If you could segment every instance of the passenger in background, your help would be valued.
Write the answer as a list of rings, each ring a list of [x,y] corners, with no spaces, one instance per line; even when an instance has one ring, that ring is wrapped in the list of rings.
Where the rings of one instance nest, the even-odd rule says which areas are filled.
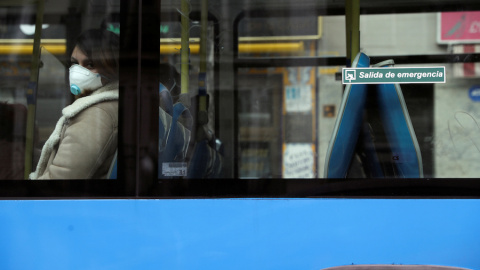
[[[173,100],[173,103],[177,103],[179,99],[181,91],[180,82],[181,82],[181,78],[179,73],[173,65],[166,63],[161,63],[160,66],[160,83],[167,89],[168,89]]]
[[[78,37],[70,59],[71,65],[69,70],[70,90],[77,97],[73,103],[62,110],[62,116],[57,123],[53,132],[44,146],[35,172],[30,174],[30,179],[95,179],[106,178],[117,148],[118,114],[118,84],[119,40],[117,35],[106,30],[92,29],[83,33]]]

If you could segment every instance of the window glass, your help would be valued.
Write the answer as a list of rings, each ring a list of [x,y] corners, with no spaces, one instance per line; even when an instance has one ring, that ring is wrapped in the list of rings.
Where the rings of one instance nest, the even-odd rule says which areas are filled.
[[[0,121],[1,147],[0,180],[17,180],[29,178],[119,180],[134,196],[227,196],[284,195],[298,188],[296,179],[314,179],[315,191],[302,190],[302,194],[311,195],[332,183],[348,184],[346,178],[365,180],[366,186],[398,185],[398,180],[408,179],[421,186],[425,179],[478,178],[480,101],[480,5],[475,1],[392,1],[388,3],[366,0],[355,6],[356,1],[234,1],[208,0],[131,2],[127,1],[52,1],[16,4],[9,0],[0,5]],[[387,79],[385,71],[396,72],[407,70]],[[77,185],[93,185],[80,180]]]
[[[301,42],[303,46],[294,54],[290,51],[274,51],[275,46],[285,39],[287,28],[278,21],[298,22],[294,12],[284,14],[261,17],[258,13],[251,12],[238,23],[239,53],[236,90],[238,94],[238,141],[238,177],[327,178],[477,178],[477,166],[473,164],[479,152],[473,135],[478,129],[478,113],[475,95],[479,78],[474,63],[463,63],[459,60],[475,57],[464,53],[475,54],[479,36],[475,34],[478,11],[466,12],[379,14],[362,14],[359,19],[359,50],[370,57],[368,66],[392,58],[392,67],[445,67],[445,83],[411,83],[391,84],[391,91],[396,91],[397,102],[378,95],[382,85],[372,84],[360,90],[366,93],[359,109],[348,106],[353,100],[347,99],[348,91],[341,81],[342,64],[337,65],[330,59],[346,55],[345,16],[301,16],[302,22],[315,21],[320,29],[311,28],[318,34],[312,41],[309,36],[289,35],[288,42]],[[272,43],[262,52],[247,53],[242,45],[248,40],[249,44]],[[317,58],[317,66],[309,66],[310,59],[301,57]],[[352,114],[361,115],[347,124],[352,110],[357,110]],[[328,174],[336,166],[341,167],[336,174]],[[395,111],[405,116],[400,119],[393,115]],[[465,54],[455,57],[457,63],[448,62],[457,54]],[[410,131],[402,134],[402,125]],[[407,169],[410,165],[415,167],[411,172]],[[251,36],[262,36],[253,40]],[[297,29],[296,34],[304,33]],[[403,144],[406,139],[410,145]]]
[[[207,168],[211,162],[211,158],[220,157],[216,148],[216,113],[220,113],[216,108],[218,85],[218,54],[219,50],[218,23],[217,18],[205,10],[205,17],[203,22],[201,12],[191,6],[184,6],[178,5],[177,9],[167,9],[163,11],[160,28],[160,84],[159,155],[158,178],[162,179],[179,178],[198,178],[219,177],[221,172]]]
[[[31,24],[34,24],[34,19],[31,15],[35,10],[35,5],[27,6],[23,7],[0,7],[0,11],[2,20],[2,27],[0,34],[2,50],[1,61],[0,107],[1,135],[0,141],[1,145],[0,179],[16,180],[24,178],[25,148],[27,113],[27,90],[29,87],[32,69],[32,63],[31,52],[33,40],[31,39],[26,42],[22,42],[30,36],[32,36],[32,29]]]
[[[111,24],[113,16],[119,16],[119,2],[111,1],[107,4],[81,1],[40,1],[30,4],[18,5],[8,1],[0,7],[3,23],[0,31],[2,76],[1,96],[2,116],[2,171],[0,179],[75,179],[106,178],[117,146],[118,108],[118,25]],[[75,96],[71,92],[72,84],[77,84],[82,93]],[[73,75],[68,69],[75,63],[79,71]],[[96,95],[103,91],[108,91],[114,96],[101,98],[109,94]],[[97,78],[87,82],[89,76]],[[111,116],[114,120],[106,121]],[[81,35],[82,40],[76,40]]]

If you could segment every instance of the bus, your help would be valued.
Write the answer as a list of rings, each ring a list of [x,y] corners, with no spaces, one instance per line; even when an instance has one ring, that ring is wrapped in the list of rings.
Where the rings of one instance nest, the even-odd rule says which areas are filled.
[[[480,269],[480,219],[476,214],[480,209],[480,2],[473,0],[402,1],[344,0],[221,1],[217,0],[118,0],[98,1],[76,0],[8,0],[0,2],[0,254],[1,269],[333,269],[451,270]],[[44,152],[52,143],[71,107],[90,98],[71,94],[70,66],[78,35],[95,28],[118,37],[118,94],[115,98],[115,141],[102,169],[104,177],[35,179],[41,167],[47,163]],[[69,152],[68,166],[79,166],[82,161],[80,152]]]

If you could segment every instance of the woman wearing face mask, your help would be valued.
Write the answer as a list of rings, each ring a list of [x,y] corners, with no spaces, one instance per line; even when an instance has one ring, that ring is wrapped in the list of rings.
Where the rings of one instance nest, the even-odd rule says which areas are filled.
[[[45,143],[35,172],[30,175],[30,179],[100,179],[106,177],[114,156],[117,146],[118,112],[118,57],[119,43],[118,36],[108,31],[96,29],[83,32],[78,38],[70,59],[72,64],[69,70],[70,90],[77,97],[74,102],[62,110],[62,116],[57,123],[53,133]]]

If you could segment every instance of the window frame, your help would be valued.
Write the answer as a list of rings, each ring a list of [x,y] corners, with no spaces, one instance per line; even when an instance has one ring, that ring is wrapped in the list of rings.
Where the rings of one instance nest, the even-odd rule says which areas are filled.
[[[158,86],[158,67],[159,59],[161,8],[161,1],[142,1],[138,3],[126,0],[121,0],[121,22],[120,79],[119,124],[119,180],[56,180],[34,181],[0,181],[0,199],[15,199],[116,198],[253,198],[261,197],[278,198],[332,197],[337,198],[363,197],[386,198],[480,198],[480,181],[475,179],[297,179],[157,179],[157,168],[151,169],[142,161],[149,160],[157,165],[158,151],[148,151],[149,147],[158,150]],[[309,57],[289,59],[258,59],[238,58],[238,33],[236,25],[233,30],[234,50],[234,74],[240,68],[253,64],[257,67],[271,67],[283,65],[306,66],[326,66],[345,65],[346,57]],[[397,64],[480,62],[480,54],[468,54],[394,56]],[[413,11],[411,7],[363,7],[360,14],[410,13],[415,12],[434,12],[430,6],[419,4],[419,8]],[[480,10],[480,3],[473,3],[466,4],[446,4],[438,7],[435,11]],[[315,15],[344,15],[344,10],[340,6],[324,9],[317,9]],[[379,62],[391,57],[385,56],[371,56],[372,62]],[[265,11],[245,11],[241,16],[260,14]],[[277,10],[276,12],[292,15],[292,10]],[[218,70],[220,64],[216,63],[214,67]],[[157,44],[151,40],[159,40]],[[148,24],[149,28],[141,27]],[[146,115],[155,116],[145,118]]]
[[[119,179],[115,180],[21,180],[17,181],[5,180],[0,180],[0,195],[1,199],[18,198],[93,198],[136,197],[145,194],[155,180],[157,175],[156,166],[151,170],[146,169],[144,160],[148,160],[156,164],[158,157],[158,151],[149,151],[149,149],[158,149],[158,99],[160,28],[161,1],[136,1],[120,0],[120,14],[122,30],[120,37],[120,49],[119,88],[120,92],[119,103],[118,171]],[[158,43],[151,41],[158,39]],[[148,24],[150,27],[141,27]]]

